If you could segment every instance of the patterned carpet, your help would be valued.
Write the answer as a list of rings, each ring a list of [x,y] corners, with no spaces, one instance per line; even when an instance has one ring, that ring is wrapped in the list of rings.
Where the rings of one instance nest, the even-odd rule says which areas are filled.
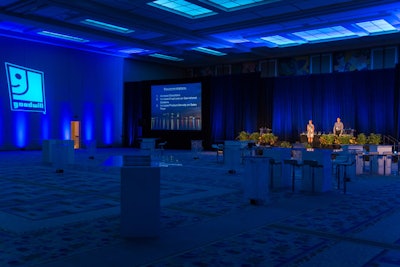
[[[397,225],[377,230],[376,237],[364,237],[363,233],[379,225],[392,216],[400,214],[400,188],[399,177],[358,176],[349,183],[349,194],[344,195],[340,190],[317,195],[305,194],[301,192],[292,193],[287,189],[273,190],[267,207],[252,206],[243,199],[242,180],[244,176],[242,166],[236,174],[229,174],[222,162],[216,160],[215,153],[203,152],[195,157],[190,151],[166,151],[163,159],[183,166],[161,168],[161,227],[164,232],[204,224],[245,212],[256,213],[263,209],[271,209],[271,219],[260,226],[240,231],[193,248],[182,250],[139,264],[145,266],[337,266],[347,266],[369,266],[400,266],[400,232]],[[136,154],[134,149],[98,149],[94,159],[90,159],[84,150],[75,151],[75,164],[67,166],[63,173],[56,173],[53,166],[42,162],[41,151],[14,151],[0,152],[0,266],[40,266],[54,262],[62,262],[75,255],[117,245],[122,245],[127,242],[120,234],[120,217],[119,213],[120,183],[119,164],[121,155]],[[373,248],[373,252],[357,255],[329,255],[345,242],[359,247]],[[380,241],[378,236],[393,232],[391,241]],[[273,209],[284,211],[288,215],[274,217]],[[320,261],[327,256],[338,261]],[[358,259],[346,261],[342,257],[353,257]]]

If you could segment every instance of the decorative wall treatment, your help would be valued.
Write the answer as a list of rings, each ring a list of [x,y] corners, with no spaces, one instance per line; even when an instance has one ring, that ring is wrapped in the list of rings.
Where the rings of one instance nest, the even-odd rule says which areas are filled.
[[[333,62],[333,72],[342,72],[357,71],[366,70],[370,69],[371,49],[365,49],[363,50],[359,50],[340,52],[334,53]]]
[[[304,56],[300,57],[290,58],[280,59],[278,62],[278,70],[279,76],[291,76],[306,75],[310,73],[309,61],[309,57],[307,56]]]

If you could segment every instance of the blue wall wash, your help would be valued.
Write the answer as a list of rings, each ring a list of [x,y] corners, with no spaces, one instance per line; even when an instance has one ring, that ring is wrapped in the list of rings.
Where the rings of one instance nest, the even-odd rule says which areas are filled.
[[[77,120],[81,122],[81,138],[83,146],[87,140],[96,140],[99,146],[119,145],[121,143],[122,99],[124,58],[92,53],[21,40],[0,37],[0,41],[2,45],[0,56],[0,126],[2,130],[0,136],[0,149],[40,149],[43,139],[70,139],[71,120]],[[36,95],[30,95],[34,100],[28,99],[30,90],[36,90]],[[11,108],[12,101],[22,103],[18,108],[14,102],[14,112]],[[27,81],[37,82],[36,87],[33,83],[27,87]],[[43,91],[39,91],[41,80],[43,84]],[[9,87],[14,98],[10,100]]]

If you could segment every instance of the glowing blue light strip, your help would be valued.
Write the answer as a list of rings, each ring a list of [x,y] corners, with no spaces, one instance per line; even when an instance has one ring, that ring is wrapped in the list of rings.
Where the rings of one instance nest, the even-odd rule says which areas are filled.
[[[198,47],[191,49],[193,50],[209,54],[217,56],[223,56],[227,54],[225,53],[214,50],[202,47]]]
[[[384,33],[390,31],[396,31],[397,29],[392,25],[385,20],[384,19],[381,19],[377,20],[369,21],[358,23],[355,24],[370,33]]]
[[[281,1],[279,0],[199,0],[199,1],[210,5],[218,8],[227,12],[248,8],[260,5],[268,4],[274,2]]]
[[[88,42],[90,41],[82,38],[69,35],[54,32],[46,31],[41,31],[36,33],[38,34],[55,38],[62,39],[70,41],[85,43],[83,42]]]
[[[217,14],[217,13],[209,9],[200,6],[189,2],[184,0],[159,0],[147,3],[149,5],[163,10],[177,14],[183,16],[193,19],[209,16]]]
[[[355,33],[347,29],[342,26],[335,26],[333,27],[323,28],[305,31],[297,32],[293,33],[293,35],[295,35],[310,42],[331,39],[336,39],[348,37],[353,36],[357,36]]]
[[[174,61],[183,61],[183,59],[171,56],[161,54],[157,53],[153,53],[155,54],[151,54],[148,56],[164,59]]]
[[[86,19],[82,21],[81,22],[81,23],[100,28],[117,32],[122,33],[129,33],[134,32],[134,30],[119,26],[91,19]]]

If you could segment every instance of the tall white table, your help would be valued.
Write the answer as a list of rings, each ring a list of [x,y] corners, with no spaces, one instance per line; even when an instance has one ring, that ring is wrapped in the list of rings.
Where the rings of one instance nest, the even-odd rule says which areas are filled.
[[[123,166],[121,169],[121,235],[125,237],[137,238],[144,237],[157,237],[160,232],[160,167],[154,166]]]

